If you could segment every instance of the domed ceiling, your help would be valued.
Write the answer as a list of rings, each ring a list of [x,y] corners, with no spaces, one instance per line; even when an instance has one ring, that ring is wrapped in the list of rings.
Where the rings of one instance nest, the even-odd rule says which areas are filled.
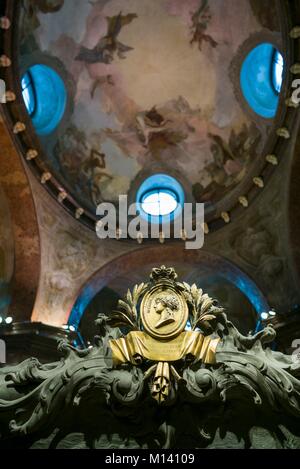
[[[42,157],[50,171],[79,205],[94,214],[96,205],[103,201],[117,202],[119,194],[134,194],[145,177],[157,172],[167,173],[177,178],[187,192],[189,200],[208,202],[216,204],[238,187],[266,148],[274,120],[256,118],[243,100],[239,85],[240,66],[247,53],[260,42],[271,42],[281,49],[281,39],[276,2],[257,0],[101,0],[97,1],[79,0],[23,0],[20,18],[20,58],[21,76],[33,64],[45,64],[54,68],[65,81],[68,97],[65,115],[57,129],[49,135],[39,137],[44,150]]]

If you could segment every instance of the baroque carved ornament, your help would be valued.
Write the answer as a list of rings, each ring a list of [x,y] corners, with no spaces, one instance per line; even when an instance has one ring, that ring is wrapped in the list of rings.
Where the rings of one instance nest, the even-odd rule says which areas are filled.
[[[226,406],[242,402],[273,414],[298,420],[300,416],[300,364],[292,357],[271,350],[267,345],[273,342],[276,334],[271,325],[253,336],[242,336],[227,318],[223,308],[195,285],[178,282],[174,269],[163,266],[152,270],[149,282],[135,286],[118,305],[118,310],[108,315],[100,315],[95,323],[99,330],[94,346],[86,350],[80,350],[65,342],[60,343],[59,348],[64,356],[60,362],[45,365],[32,358],[15,367],[0,369],[0,433],[5,442],[17,436],[36,439],[39,434],[49,428],[59,428],[62,433],[65,422],[65,414],[73,414],[87,406],[85,413],[89,415],[89,426],[99,426],[99,432],[110,433],[108,428],[114,421],[114,435],[123,426],[132,437],[148,442],[157,432],[164,434],[164,441],[156,444],[161,447],[171,447],[183,430],[180,417],[176,422],[176,416],[184,408],[184,418],[189,414],[195,425],[193,431],[201,441],[208,442],[212,437],[205,427],[212,414],[206,415],[209,405],[215,411]],[[99,421],[94,414],[100,411],[104,414]]]

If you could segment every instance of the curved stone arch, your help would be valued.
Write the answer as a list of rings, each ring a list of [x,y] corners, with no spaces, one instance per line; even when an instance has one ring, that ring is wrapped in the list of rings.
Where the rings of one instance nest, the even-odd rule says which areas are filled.
[[[252,279],[234,264],[224,258],[202,250],[196,251],[186,250],[177,246],[171,245],[162,248],[157,246],[136,250],[127,254],[123,255],[101,267],[83,286],[70,312],[68,324],[78,327],[85,310],[97,293],[103,288],[115,277],[121,275],[128,277],[128,288],[135,282],[134,273],[131,280],[131,273],[149,263],[154,266],[163,264],[170,265],[175,261],[198,266],[204,274],[215,273],[223,277],[242,291],[258,314],[269,309],[268,301]]]
[[[11,273],[11,296],[12,300],[9,307],[9,311],[15,320],[30,320],[36,296],[38,286],[40,267],[40,242],[37,216],[35,208],[30,184],[17,150],[14,146],[8,133],[0,119],[0,133],[1,147],[0,170],[0,183],[7,199],[10,214],[12,230],[11,243],[14,239],[14,261],[13,270]]]

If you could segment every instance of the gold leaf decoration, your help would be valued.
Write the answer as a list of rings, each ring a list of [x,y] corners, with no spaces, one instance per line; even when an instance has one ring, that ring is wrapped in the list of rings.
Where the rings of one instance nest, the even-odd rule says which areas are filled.
[[[119,327],[123,326],[128,327],[132,330],[139,330],[140,326],[137,308],[138,303],[142,295],[145,291],[149,285],[142,283],[138,285],[135,285],[132,292],[128,289],[127,293],[125,298],[118,301],[118,310],[114,311],[112,316],[108,318],[107,323],[112,327]]]
[[[212,327],[211,329],[210,322],[212,321],[216,321],[219,316],[224,313],[224,309],[216,306],[217,302],[206,294],[203,294],[203,290],[199,288],[194,284],[191,286],[185,282],[177,283],[177,285],[181,290],[189,305],[192,318],[191,322],[192,330],[194,330],[198,328],[202,329],[204,333],[211,333]]]

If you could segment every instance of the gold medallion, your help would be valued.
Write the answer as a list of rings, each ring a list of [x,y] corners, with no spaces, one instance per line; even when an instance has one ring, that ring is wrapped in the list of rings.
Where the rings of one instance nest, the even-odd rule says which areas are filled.
[[[144,328],[147,333],[153,337],[161,340],[174,338],[178,335],[185,329],[188,318],[188,307],[185,298],[177,291],[173,287],[168,285],[158,284],[145,294],[141,304],[141,317]]]

